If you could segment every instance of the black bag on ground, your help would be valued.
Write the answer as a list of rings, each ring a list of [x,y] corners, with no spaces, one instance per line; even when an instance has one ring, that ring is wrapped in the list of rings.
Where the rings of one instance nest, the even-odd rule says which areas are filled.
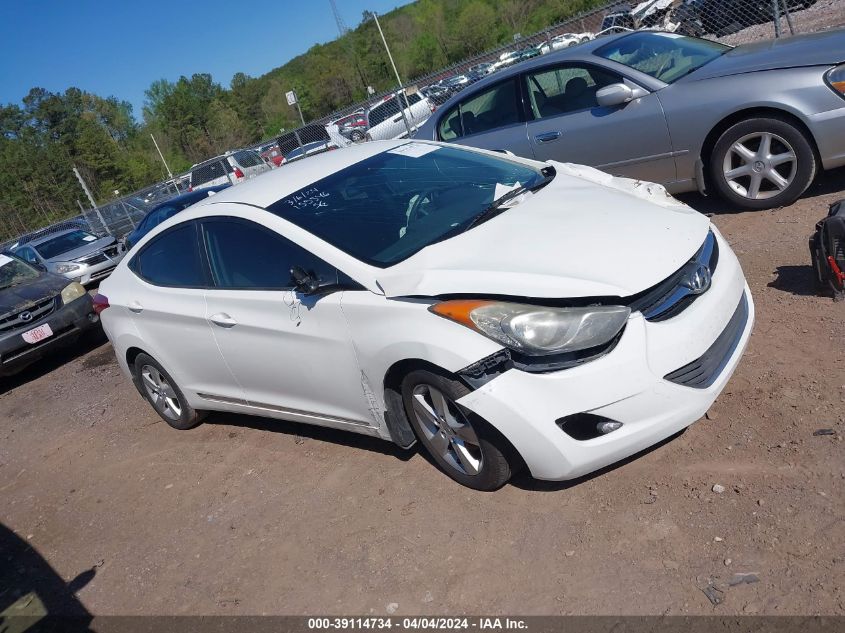
[[[812,264],[820,292],[832,292],[834,300],[840,300],[845,299],[845,200],[841,200],[830,205],[828,216],[819,221],[816,225],[814,234],[809,238],[809,246]]]

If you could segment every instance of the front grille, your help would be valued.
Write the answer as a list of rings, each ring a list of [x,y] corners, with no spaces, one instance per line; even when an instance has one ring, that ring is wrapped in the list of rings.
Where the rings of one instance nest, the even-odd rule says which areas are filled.
[[[719,257],[718,244],[713,233],[709,232],[701,248],[684,266],[664,281],[636,296],[630,304],[631,310],[641,312],[648,321],[662,321],[676,316],[692,304],[697,297],[704,292],[696,293],[681,284],[691,267],[702,265],[707,267],[711,276],[715,273]]]
[[[28,327],[44,317],[52,313],[56,308],[59,297],[51,297],[4,315],[0,316],[0,333],[5,333]],[[30,318],[23,320],[19,317],[24,313],[30,313]]]
[[[666,380],[689,387],[703,389],[710,387],[717,379],[722,372],[732,356],[741,338],[748,320],[748,301],[744,291],[742,297],[730,321],[719,336],[700,358],[664,376]]]
[[[77,259],[76,261],[82,264],[88,265],[92,265],[104,262],[108,259],[105,254],[101,252],[102,253],[97,253],[83,257]]]

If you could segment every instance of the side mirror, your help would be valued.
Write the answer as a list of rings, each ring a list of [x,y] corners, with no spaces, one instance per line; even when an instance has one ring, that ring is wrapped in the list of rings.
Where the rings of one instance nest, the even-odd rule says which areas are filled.
[[[622,105],[631,101],[635,98],[634,89],[623,83],[614,83],[597,90],[596,97],[599,105],[603,107],[609,107]]]
[[[319,280],[313,271],[307,272],[302,267],[294,266],[290,272],[294,285],[294,289],[302,294],[308,295],[316,292],[320,286]]]

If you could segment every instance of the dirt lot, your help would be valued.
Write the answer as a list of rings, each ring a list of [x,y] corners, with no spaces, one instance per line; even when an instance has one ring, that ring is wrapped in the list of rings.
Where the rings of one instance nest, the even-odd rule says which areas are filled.
[[[109,345],[97,342],[0,383],[0,521],[30,543],[66,581],[91,568],[94,576],[77,597],[94,614],[430,613],[845,614],[845,462],[843,458],[845,383],[843,305],[813,295],[805,241],[814,223],[843,189],[845,171],[825,175],[797,205],[774,212],[722,213],[718,204],[695,196],[686,200],[713,218],[739,254],[757,303],[757,323],[749,350],[731,383],[708,415],[679,436],[619,466],[577,482],[550,485],[523,477],[494,494],[476,493],[453,484],[418,453],[405,453],[377,440],[257,418],[217,414],[194,431],[175,432],[162,423],[118,371]],[[724,603],[714,607],[702,591],[710,582],[723,591]],[[755,572],[760,582],[727,586],[736,572]],[[835,435],[813,436],[821,428],[834,429]]]
[[[790,16],[795,34],[813,33],[818,31],[845,26],[845,0],[817,0],[813,5],[806,9],[790,9]],[[734,46],[772,38],[775,34],[774,21],[768,23],[755,25],[718,39],[723,42]],[[791,35],[791,31],[787,20],[784,15],[781,19],[781,30],[784,35]]]

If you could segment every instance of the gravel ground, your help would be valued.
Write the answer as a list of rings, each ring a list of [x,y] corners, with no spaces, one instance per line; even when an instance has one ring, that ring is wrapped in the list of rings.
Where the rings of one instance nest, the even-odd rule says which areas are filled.
[[[845,0],[819,0],[808,9],[790,10],[790,15],[795,34],[811,33],[832,28],[839,28],[845,26]],[[774,23],[770,22],[765,24],[755,25],[718,39],[726,44],[733,45],[745,44],[766,39],[770,39],[775,36]],[[790,29],[786,17],[782,17],[781,22],[782,35],[791,35]]]
[[[374,439],[265,419],[217,414],[195,430],[177,433],[160,421],[119,372],[109,345],[98,340],[71,354],[51,359],[0,386],[0,520],[40,553],[66,582],[88,571],[77,598],[92,614],[372,614],[499,613],[542,614],[845,614],[845,463],[843,457],[845,383],[843,305],[813,294],[806,238],[831,201],[842,195],[845,171],[826,174],[796,205],[773,212],[726,213],[718,202],[691,195],[686,201],[712,217],[738,253],[757,303],[757,322],[750,346],[735,376],[707,416],[680,435],[620,465],[575,482],[552,484],[521,477],[495,494],[472,492],[451,482],[418,453],[405,453]],[[755,573],[758,582],[729,586],[736,573]],[[723,602],[714,606],[702,590],[712,585]],[[814,436],[823,427],[834,434]]]

